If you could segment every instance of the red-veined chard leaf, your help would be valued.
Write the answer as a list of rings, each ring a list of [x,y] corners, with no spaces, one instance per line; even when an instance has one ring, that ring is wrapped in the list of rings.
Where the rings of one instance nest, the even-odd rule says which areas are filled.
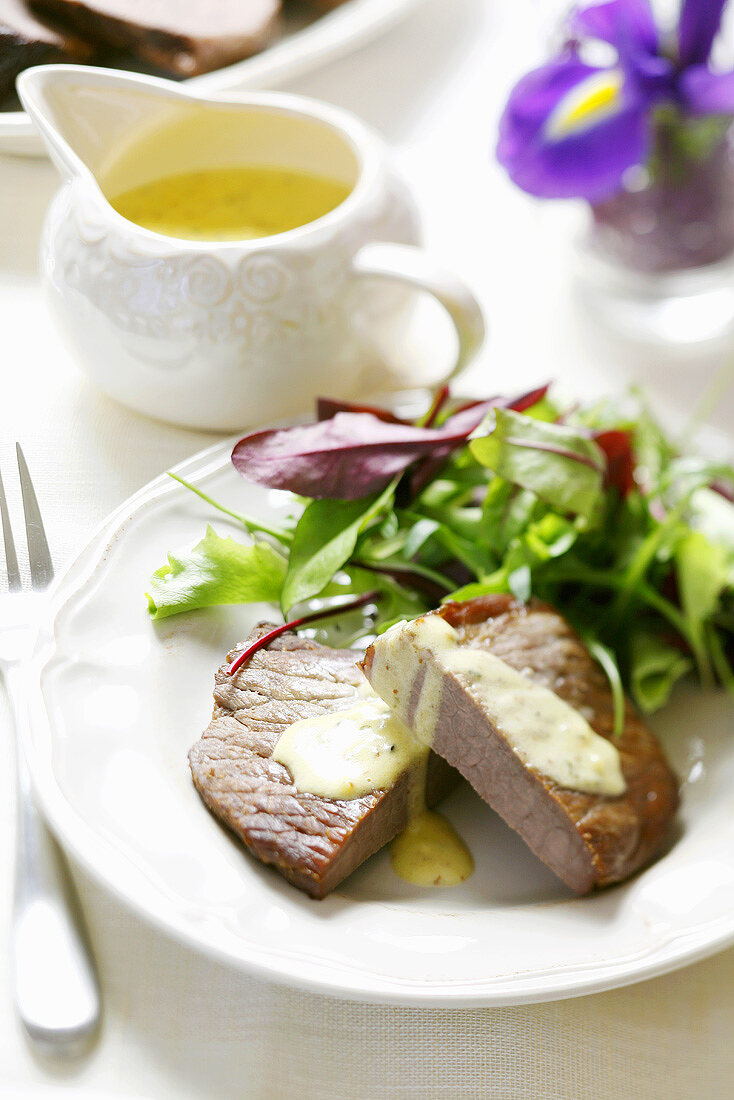
[[[235,659],[228,668],[228,675],[232,676],[261,649],[266,647],[276,638],[289,631],[295,631],[304,626],[353,611],[372,603],[380,598],[380,592],[375,589],[363,594],[358,597],[332,606],[319,609],[264,631],[261,636],[247,646]]]
[[[237,471],[251,481],[316,499],[354,500],[382,490],[391,479],[418,459],[437,451],[447,455],[454,447],[462,445],[482,418],[472,414],[455,414],[450,425],[435,429],[425,429],[407,425],[386,423],[370,413],[341,412],[327,420],[280,430],[266,430],[244,437],[234,448],[232,460]]]
[[[450,387],[446,384],[441,387],[437,392],[426,414],[418,420],[417,426],[429,428],[433,427],[450,396]]]
[[[382,490],[392,478],[420,460],[431,457],[431,470],[438,468],[456,448],[462,446],[490,409],[499,402],[521,410],[529,408],[544,396],[547,386],[507,402],[502,399],[471,402],[450,415],[439,428],[426,428],[399,421],[381,409],[319,399],[319,415],[329,417],[310,424],[254,433],[241,439],[233,449],[232,460],[237,471],[251,481],[316,499],[354,500]]]
[[[622,497],[627,496],[635,487],[634,473],[635,463],[631,432],[620,429],[612,429],[593,433],[592,438],[605,454],[607,461],[607,468],[604,481],[605,487],[616,488]]]
[[[606,466],[605,454],[597,444],[573,428],[536,420],[507,409],[496,408],[495,425],[491,434],[470,441],[470,449],[477,461],[493,470],[499,476],[535,493],[539,498],[567,513],[578,514],[591,521],[601,498]]]
[[[319,422],[331,419],[338,413],[342,412],[357,413],[366,413],[374,416],[384,422],[394,424],[413,425],[412,421],[398,417],[388,410],[369,404],[358,404],[331,398],[318,397],[316,403],[316,415]]]
[[[495,407],[505,407],[521,413],[530,409],[541,401],[546,395],[549,388],[549,383],[512,399],[498,397],[487,400],[477,400],[468,402],[462,405],[444,421],[442,428],[454,430],[458,427],[467,429],[463,442],[479,426],[486,415]],[[443,449],[439,448],[416,464],[415,468],[406,479],[409,483],[406,503],[415,498],[435,476],[456,448],[457,443]]]

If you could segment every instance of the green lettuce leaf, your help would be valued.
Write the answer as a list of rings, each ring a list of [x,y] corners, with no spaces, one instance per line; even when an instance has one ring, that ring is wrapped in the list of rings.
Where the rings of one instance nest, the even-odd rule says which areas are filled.
[[[694,667],[692,661],[678,649],[665,643],[658,636],[646,631],[640,631],[634,635],[631,643],[630,666],[630,679],[632,694],[637,704],[644,713],[651,713],[665,705],[676,682]]]
[[[489,482],[482,507],[482,516],[480,528],[480,534],[491,550],[498,555],[502,555],[506,549],[508,541],[505,523],[513,495],[516,491],[514,486],[500,477],[492,477]]]
[[[402,548],[402,555],[406,561],[410,561],[420,552],[424,545],[436,532],[440,526],[438,522],[431,518],[425,517],[416,519],[409,529]]]
[[[205,537],[185,556],[168,555],[168,563],[153,573],[147,595],[149,612],[157,620],[180,613],[209,606],[259,602],[278,602],[286,571],[286,562],[284,556],[266,542],[242,544],[229,537],[221,537],[208,525]]]
[[[578,537],[579,532],[576,523],[570,521],[562,516],[549,512],[539,520],[529,526],[523,537],[523,542],[528,552],[533,555],[535,562],[540,562],[561,556],[571,549]]]
[[[520,490],[514,489],[514,495],[509,502],[497,536],[504,553],[527,528],[533,517],[542,515],[547,506],[537,498],[535,494],[527,490]]]
[[[618,738],[624,730],[625,708],[625,702],[624,689],[616,655],[610,648],[593,638],[588,636],[584,638],[590,651],[602,668],[607,677],[612,694],[614,713],[613,736]]]
[[[718,480],[728,483],[734,482],[734,471],[731,466],[696,455],[685,455],[672,460],[665,469],[660,479],[661,492],[669,505],[674,506],[687,501],[699,490]]]
[[[393,499],[394,480],[382,493],[354,500],[316,499],[307,505],[298,522],[291,547],[287,571],[281,594],[281,605],[285,616],[297,604],[320,593],[353,553],[359,536],[371,520]]]
[[[734,569],[734,504],[720,494],[708,488],[701,488],[694,493],[690,501],[690,522],[692,527],[702,533],[709,542],[723,547]]]
[[[583,516],[591,523],[601,501],[606,462],[603,452],[593,441],[573,429],[563,425],[545,423],[509,410],[496,409],[495,426],[491,434],[470,441],[471,452],[478,461],[493,470],[496,474],[533,493],[542,500],[564,512]]]
[[[513,596],[518,600],[524,603],[528,602],[532,594],[532,574],[530,566],[525,562],[508,574],[507,581],[508,587]]]
[[[706,685],[712,681],[712,670],[706,642],[705,623],[719,608],[721,595],[729,582],[729,566],[725,549],[719,544],[711,543],[701,531],[691,531],[680,543],[676,551],[676,571],[682,606],[701,679]]]
[[[490,594],[509,593],[509,577],[507,567],[502,567],[480,581],[470,583],[448,594],[442,602],[450,600],[460,602]]]

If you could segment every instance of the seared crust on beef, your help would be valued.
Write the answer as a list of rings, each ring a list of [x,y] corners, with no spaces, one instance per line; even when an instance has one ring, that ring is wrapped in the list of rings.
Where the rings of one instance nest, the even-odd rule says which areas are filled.
[[[92,48],[74,36],[55,29],[33,15],[22,0],[0,0],[0,100],[13,91],[16,78],[20,72],[32,65],[51,62],[88,60],[92,54]]]
[[[296,791],[287,768],[271,759],[271,754],[283,730],[298,720],[352,705],[357,699],[357,686],[364,682],[355,651],[331,649],[288,632],[260,651],[232,678],[226,668],[247,644],[271,628],[272,624],[259,624],[245,643],[233,650],[216,674],[213,719],[200,740],[190,749],[189,760],[194,783],[208,808],[243,841],[253,856],[277,869],[288,881],[317,899],[326,895],[373,853],[383,847],[408,823],[410,774],[406,772],[393,788],[352,800],[332,800]],[[430,805],[438,801],[458,780],[457,773],[432,753],[429,761],[427,798]]]
[[[181,0],[28,0],[34,11],[76,31],[80,36],[116,48],[128,50],[144,60],[172,74],[185,77],[207,72],[250,56],[265,45],[272,33],[281,0],[207,0],[194,3]]]
[[[614,742],[619,751],[627,790],[620,797],[607,797],[566,789],[522,763],[466,685],[450,675],[445,678],[440,717],[432,748],[458,769],[479,793],[522,837],[535,853],[575,891],[581,894],[628,877],[659,853],[678,804],[677,782],[658,742],[628,701],[622,735],[613,739],[613,699],[605,675],[569,624],[550,606],[534,601],[526,607],[509,596],[492,595],[460,603],[447,603],[437,612],[459,632],[461,644],[484,648],[580,710],[597,733]],[[369,680],[373,650],[369,647],[363,665]],[[412,706],[416,706],[421,684],[412,685]]]

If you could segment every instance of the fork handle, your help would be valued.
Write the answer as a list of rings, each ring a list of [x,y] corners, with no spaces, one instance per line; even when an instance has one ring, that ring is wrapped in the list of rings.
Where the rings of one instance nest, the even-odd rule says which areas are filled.
[[[25,751],[29,720],[22,666],[16,665],[7,670],[5,679],[16,728],[17,782],[17,819],[15,884],[12,929],[12,968],[16,1008],[28,1035],[34,1040],[48,1046],[72,1048],[83,1045],[95,1030],[100,1018],[100,997],[98,983],[78,900],[64,856],[45,824],[35,804]]]

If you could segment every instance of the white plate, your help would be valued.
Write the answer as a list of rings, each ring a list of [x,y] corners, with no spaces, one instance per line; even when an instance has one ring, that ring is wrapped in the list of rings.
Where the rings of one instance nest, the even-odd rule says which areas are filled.
[[[197,542],[211,513],[202,502],[163,476],[117,511],[55,590],[53,628],[46,636],[33,674],[40,678],[29,755],[40,801],[59,836],[84,865],[126,903],[177,939],[249,972],[346,997],[411,1004],[503,1005],[546,1000],[598,991],[655,975],[707,954],[734,940],[734,742],[731,704],[721,697],[687,690],[656,723],[678,770],[686,776],[680,838],[667,856],[627,884],[585,899],[574,899],[469,789],[457,794],[443,807],[475,853],[477,872],[460,887],[442,890],[413,888],[394,877],[385,852],[375,856],[324,902],[313,902],[255,861],[206,811],[191,783],[185,753],[209,721],[213,673],[227,650],[267,608],[215,609],[152,624],[143,595],[150,573],[164,561],[166,553]],[[229,445],[217,445],[178,468],[230,506],[265,518],[282,507],[277,495],[243,482],[229,465]],[[225,521],[213,518],[217,530],[234,532]]]
[[[343,4],[305,26],[302,21],[284,19],[284,35],[263,51],[245,60],[189,81],[207,92],[228,91],[239,89],[267,89],[275,82],[297,77],[352,50],[376,36],[401,19],[423,0],[346,0]],[[45,150],[32,124],[24,111],[0,112],[0,152],[21,155],[41,155]]]

